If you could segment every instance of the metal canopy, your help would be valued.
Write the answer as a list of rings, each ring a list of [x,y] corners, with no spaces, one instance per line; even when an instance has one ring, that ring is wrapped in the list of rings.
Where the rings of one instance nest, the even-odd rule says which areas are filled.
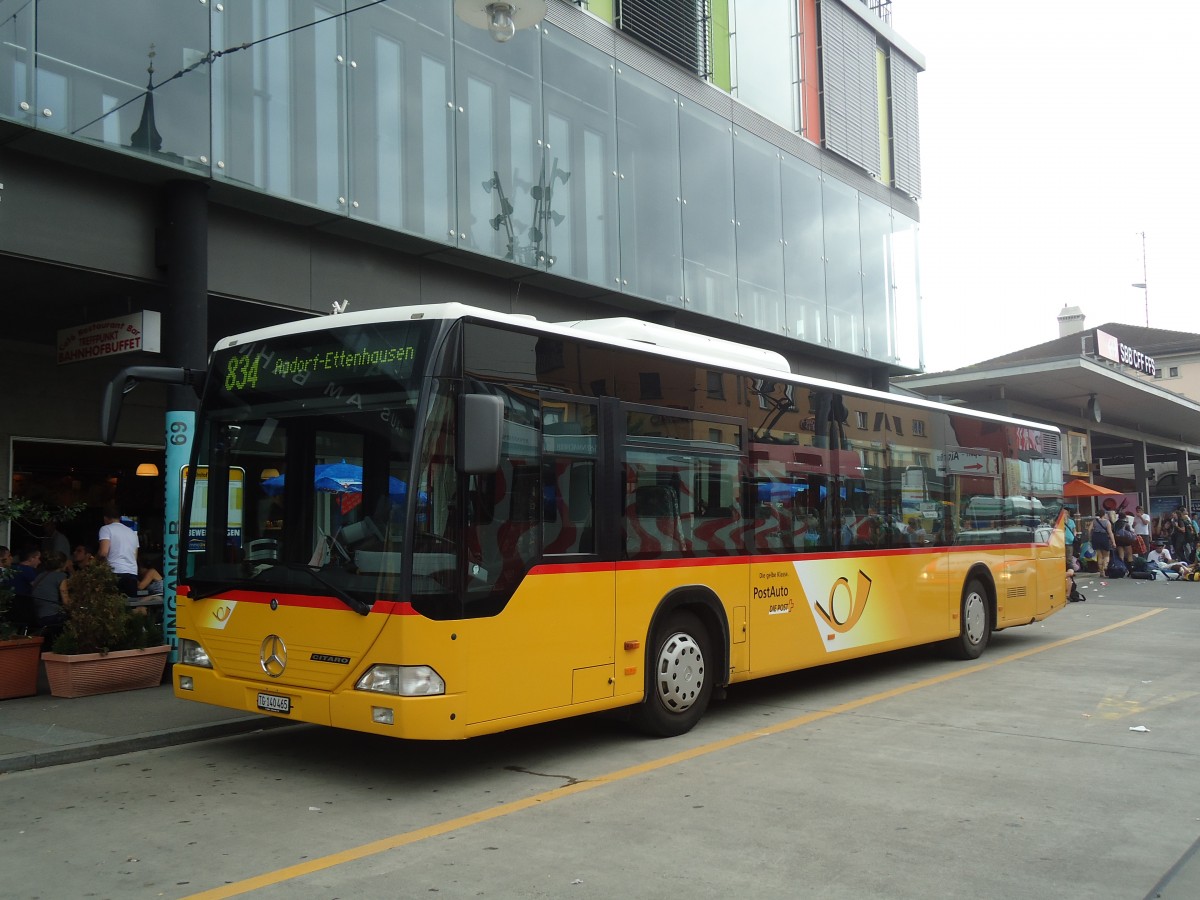
[[[1122,448],[1127,453],[1130,442],[1141,441],[1165,453],[1185,450],[1194,455],[1200,455],[1200,404],[1149,381],[1130,375],[1123,369],[1080,356],[1075,356],[964,369],[895,379],[896,385],[929,397],[957,400],[973,407],[997,411],[1010,411],[1074,429],[1091,431],[1094,456],[1105,456],[1104,447]],[[1089,401],[1094,397],[1100,409],[1100,422],[1090,416]]]

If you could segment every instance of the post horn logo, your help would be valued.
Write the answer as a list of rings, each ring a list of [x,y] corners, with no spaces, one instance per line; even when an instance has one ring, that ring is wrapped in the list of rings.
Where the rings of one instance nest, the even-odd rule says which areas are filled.
[[[263,640],[260,650],[260,665],[263,671],[271,678],[277,678],[281,676],[286,668],[287,662],[287,648],[282,638],[275,634],[270,634]]]
[[[852,593],[847,577],[839,577],[832,586],[828,600],[824,606],[819,601],[814,604],[815,609],[827,625],[835,631],[844,634],[850,631],[861,619],[867,603],[872,581],[861,569],[858,573],[857,589]]]

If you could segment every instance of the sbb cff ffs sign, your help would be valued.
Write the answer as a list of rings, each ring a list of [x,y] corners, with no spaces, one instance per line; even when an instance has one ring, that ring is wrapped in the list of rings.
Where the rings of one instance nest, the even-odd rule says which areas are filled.
[[[1140,372],[1153,376],[1156,371],[1155,359],[1137,349],[1120,341],[1116,337],[1096,328],[1094,337],[1097,356],[1104,358],[1132,368]]]

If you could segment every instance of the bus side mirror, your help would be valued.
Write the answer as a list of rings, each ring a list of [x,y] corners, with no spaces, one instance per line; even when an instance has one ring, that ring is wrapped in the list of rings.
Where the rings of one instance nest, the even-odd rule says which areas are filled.
[[[458,469],[465,474],[492,474],[500,468],[503,417],[503,401],[499,396],[488,394],[464,394],[460,398],[457,444]]]

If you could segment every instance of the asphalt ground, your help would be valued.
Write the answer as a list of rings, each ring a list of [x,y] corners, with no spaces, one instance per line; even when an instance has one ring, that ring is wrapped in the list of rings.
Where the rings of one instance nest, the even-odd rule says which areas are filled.
[[[1179,642],[1200,631],[1194,612],[1200,608],[1200,583],[1109,579],[1084,575],[1077,580],[1088,602],[1072,604],[1047,622],[1014,630],[998,640],[981,662],[999,660],[1034,639],[1033,628],[1046,630],[1034,643],[1083,641],[1059,663],[1053,654],[1040,658],[1053,663],[1038,670],[1040,701],[1026,689],[1022,715],[1031,735],[1041,734],[1048,745],[1074,746],[1073,760],[1050,748],[1051,758],[1039,762],[1036,753],[1024,763],[1038,771],[1047,799],[1094,790],[1098,767],[1089,778],[1087,754],[1115,751],[1138,759],[1138,789],[1150,805],[1174,795],[1169,804],[1181,815],[1195,802],[1194,792],[1180,791],[1175,776],[1200,739],[1200,716],[1195,716],[1195,655],[1178,655]],[[39,696],[0,701],[0,773],[17,772],[277,728],[292,723],[174,699],[169,683],[143,690],[68,700],[50,697],[43,683]],[[1185,824],[1180,818],[1169,843],[1183,850],[1145,897],[1200,898],[1200,826],[1181,844],[1178,839]],[[741,718],[754,704],[754,690],[790,693],[786,677],[736,689],[730,702],[714,708],[715,718]],[[1164,840],[1149,810],[1130,802],[1121,813],[1126,828],[1150,849]],[[965,702],[950,706],[968,717],[983,715]],[[1126,625],[1143,613],[1149,616],[1133,627]],[[1091,686],[1104,683],[1101,700]],[[652,742],[646,747],[666,750],[664,743]],[[1188,814],[1200,823],[1200,807]],[[1106,631],[1103,641],[1088,639]]]

